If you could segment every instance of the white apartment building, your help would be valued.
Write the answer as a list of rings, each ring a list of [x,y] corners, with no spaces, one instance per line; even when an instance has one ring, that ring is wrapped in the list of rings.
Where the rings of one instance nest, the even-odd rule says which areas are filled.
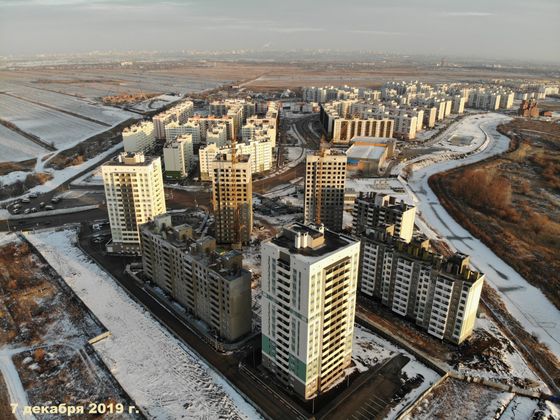
[[[399,138],[406,140],[412,140],[416,138],[416,136],[418,121],[417,117],[408,113],[407,114],[407,110],[399,110],[398,112],[390,114],[392,119],[393,117],[394,123],[394,132],[393,130],[394,137]]]
[[[477,109],[488,110],[494,111],[499,109],[500,104],[501,96],[498,92],[487,91],[484,89],[478,89],[470,92],[469,98],[467,103],[469,107]]]
[[[102,166],[102,174],[105,192],[106,202],[111,230],[112,239],[107,245],[107,251],[114,253],[125,253],[138,254],[140,245],[139,226],[158,215],[166,212],[166,208],[161,163],[160,157],[146,157],[141,153],[134,154],[128,153],[121,153],[120,155]]]
[[[234,247],[239,247],[243,244],[250,243],[253,224],[251,156],[247,155],[236,155],[234,159],[233,155],[218,154],[212,162],[210,171],[212,182],[212,202],[215,219],[215,233],[218,243],[230,244]]]
[[[511,109],[513,106],[514,99],[515,95],[513,91],[506,92],[504,91],[501,95],[500,99],[500,103],[499,107],[502,109]]]
[[[256,116],[252,116],[247,119],[247,123],[242,127],[242,139],[245,141],[251,140],[258,137],[263,137],[265,136],[269,138],[274,149],[276,145],[277,131],[277,118],[260,118]]]
[[[393,196],[376,192],[364,193],[360,192],[354,203],[352,234],[358,238],[367,231],[385,225],[395,225],[394,235],[398,237],[407,243],[411,241],[414,233],[414,228],[416,211],[416,207],[408,204],[403,201],[399,201]]]
[[[272,144],[268,138],[260,140],[256,139],[245,142],[236,143],[236,153],[239,155],[250,155],[251,170],[252,174],[262,173],[271,170],[273,162]],[[219,147],[215,144],[210,144],[203,148],[199,149],[199,158],[200,180],[210,180],[211,176],[211,169],[212,163],[218,154],[225,154],[230,157],[232,153],[232,146]]]
[[[328,228],[335,231],[340,231],[342,228],[342,222],[344,206],[344,199],[347,159],[345,155],[338,153],[331,149],[324,149],[317,153],[307,155],[306,160],[305,188],[304,199],[304,223],[324,224]]]
[[[321,226],[296,223],[287,227],[274,238],[262,243],[261,249],[262,283],[262,355],[263,365],[274,374],[277,379],[305,399],[312,399],[319,393],[325,392],[345,375],[345,370],[351,363],[360,246],[359,242],[347,236],[332,232]]]
[[[192,101],[184,101],[161,113],[153,117],[154,131],[156,139],[162,139],[166,138],[166,134],[165,129],[166,125],[173,121],[175,121],[180,124],[184,124],[193,114],[193,110],[194,106]]]
[[[465,103],[465,99],[463,96],[459,95],[454,95],[452,101],[452,113],[457,114],[463,114],[464,112]]]
[[[165,137],[167,142],[172,141],[179,136],[187,134],[191,135],[193,144],[200,144],[201,140],[201,125],[194,121],[188,121],[184,123],[180,123],[176,121],[172,121],[165,126]]]
[[[228,129],[226,124],[222,123],[218,123],[208,128],[206,136],[206,144],[215,144],[219,147],[222,147],[228,145]]]
[[[128,153],[135,153],[139,152],[148,153],[154,149],[156,140],[155,142],[154,126],[152,122],[147,121],[143,121],[139,123],[125,128],[122,133],[124,151]]]
[[[458,344],[471,336],[474,326],[485,275],[469,270],[469,257],[462,254],[456,254],[448,259],[429,251],[429,241],[408,244],[393,236],[395,226],[387,226],[382,229],[371,230],[360,237],[362,245],[359,289],[362,294],[376,299],[396,313],[413,321],[431,335]]]
[[[187,176],[193,165],[194,157],[192,134],[184,134],[175,138],[175,140],[167,141],[164,147],[163,152],[165,171],[166,177],[175,179],[179,179]]]

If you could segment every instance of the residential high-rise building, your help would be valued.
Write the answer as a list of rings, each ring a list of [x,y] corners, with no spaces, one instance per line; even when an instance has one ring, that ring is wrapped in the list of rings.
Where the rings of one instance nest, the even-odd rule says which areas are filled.
[[[125,128],[122,133],[124,151],[130,153],[135,153],[139,152],[148,153],[154,149],[155,145],[155,141],[154,126],[152,122],[147,121],[143,121],[139,123]]]
[[[395,197],[385,194],[371,192],[369,193],[360,193],[356,199],[354,204],[353,215],[353,227],[352,232],[354,236],[358,237],[364,233],[369,229],[373,229],[383,225],[395,224],[395,235],[407,242],[412,240],[414,229],[416,211],[416,207],[408,204],[402,201],[398,201]]]
[[[272,167],[273,160],[272,145],[269,139],[259,140],[256,139],[245,142],[238,142],[235,146],[237,155],[251,155],[251,170],[253,174],[269,171]],[[232,151],[232,146],[227,146],[219,147],[213,143],[199,150],[199,158],[200,180],[210,180],[211,176],[210,172],[212,163],[216,155],[220,153],[224,154],[231,155]]]
[[[324,149],[317,153],[306,156],[306,163],[304,209],[304,223],[324,224],[328,228],[339,232],[342,228],[343,218],[345,185],[347,158],[344,154],[337,153],[332,149]]]
[[[430,334],[440,339],[444,339],[459,344],[471,335],[474,328],[479,301],[485,275],[469,270],[469,256],[458,253],[447,259],[438,254],[429,251],[429,240],[407,243],[394,235],[394,224],[383,227],[368,231],[360,237],[362,247],[361,251],[360,278],[359,288],[361,293],[369,297],[377,298],[394,312],[411,320]]]
[[[192,134],[183,134],[170,141],[167,141],[164,147],[163,152],[165,171],[166,177],[176,179],[184,178],[189,172],[193,164],[194,156]]]
[[[141,226],[142,242],[142,264],[145,275],[193,314],[204,321],[210,328],[226,341],[235,341],[251,332],[251,273],[243,268],[243,255],[237,251],[232,251],[219,253],[216,248],[216,240],[209,236],[194,239],[192,227],[185,225],[173,225],[171,215],[164,214]]]
[[[335,233],[320,226],[295,223],[286,228],[276,237],[265,242],[261,245],[262,285],[262,363],[284,384],[290,387],[304,399],[310,399],[328,389],[345,375],[345,370],[351,363],[360,245],[359,241],[344,235]]]
[[[130,153],[121,153],[120,155],[102,166],[102,173],[105,191],[106,202],[111,230],[112,239],[107,245],[108,252],[138,254],[140,247],[140,241],[139,226],[158,215],[166,212],[166,208],[162,172],[160,157],[146,157],[141,153],[134,154]]]
[[[208,236],[197,239],[193,238],[193,228],[187,225],[173,225],[171,215],[165,214],[157,217],[151,222],[141,226],[142,248],[142,259],[144,274],[193,314],[201,319],[214,331],[227,341],[235,341],[251,332],[251,274],[242,267],[242,255],[239,251],[217,252],[215,239]]]
[[[214,144],[219,147],[227,146],[228,142],[228,133],[227,126],[222,123],[218,123],[208,128],[206,136],[206,144]]]
[[[253,223],[252,196],[252,175],[250,155],[225,154],[219,153],[211,163],[212,193],[212,200],[215,219],[215,233],[218,243],[229,244],[237,246],[250,242]]]

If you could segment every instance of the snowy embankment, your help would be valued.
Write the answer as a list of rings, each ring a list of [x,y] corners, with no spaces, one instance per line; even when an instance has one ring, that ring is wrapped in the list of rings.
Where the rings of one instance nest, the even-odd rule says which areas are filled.
[[[540,290],[530,284],[512,268],[494,254],[491,250],[455,221],[440,204],[438,198],[428,185],[428,179],[434,174],[468,164],[483,160],[507,150],[509,145],[509,139],[496,131],[497,125],[510,118],[497,114],[487,114],[486,118],[467,117],[461,124],[474,124],[480,127],[480,134],[469,130],[468,135],[477,135],[476,143],[484,136],[488,141],[488,145],[479,152],[462,159],[435,162],[413,172],[407,183],[417,206],[419,218],[418,223],[421,228],[428,236],[446,240],[455,250],[470,255],[472,264],[475,269],[486,274],[486,281],[500,293],[508,310],[523,326],[527,331],[534,334],[556,354],[560,356],[560,312],[545,296]],[[456,131],[457,136],[463,134],[459,125]]]
[[[30,240],[88,307],[111,332],[111,336],[95,344],[94,347],[115,377],[148,418],[155,419],[188,418],[261,418],[256,411],[210,367],[176,339],[143,308],[132,300],[101,268],[91,261],[74,245],[76,238],[76,230],[47,230],[27,235]]]
[[[53,190],[81,172],[97,164],[108,156],[118,151],[123,147],[122,142],[115,145],[109,149],[99,154],[95,157],[75,166],[71,166],[61,170],[47,169],[43,169],[44,161],[39,168],[34,169],[37,171],[42,171],[52,173],[53,178],[41,185],[38,185],[25,192],[23,195],[26,195],[32,192],[41,193],[45,193]],[[0,204],[13,201],[16,197],[0,201]]]

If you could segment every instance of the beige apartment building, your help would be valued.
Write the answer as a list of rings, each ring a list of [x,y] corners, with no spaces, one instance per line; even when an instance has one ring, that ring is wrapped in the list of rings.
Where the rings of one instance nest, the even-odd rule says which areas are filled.
[[[139,226],[149,221],[158,215],[166,212],[166,208],[161,163],[160,157],[146,157],[141,153],[121,153],[120,155],[102,166],[102,174],[107,208],[111,230],[112,239],[107,245],[107,251],[111,253],[138,254],[140,247],[140,237]]]
[[[282,384],[289,387],[303,399],[313,399],[317,394],[325,392],[345,376],[345,372],[351,363],[360,245],[359,241],[328,230],[321,226],[295,223],[285,228],[276,237],[265,242],[261,245],[262,263],[262,358],[264,367],[271,371]]]
[[[144,274],[190,312],[207,324],[211,332],[215,332],[224,340],[230,342],[236,341],[251,332],[251,274],[242,267],[242,253],[235,251],[218,253],[215,239],[208,236],[194,239],[192,226],[186,225],[173,225],[171,214],[163,214],[141,227],[142,249],[142,261]]]
[[[167,141],[164,146],[163,153],[166,178],[179,179],[187,176],[194,162],[193,140],[191,134],[183,134],[170,141]]]
[[[332,149],[324,149],[314,154],[310,154],[306,158],[305,191],[304,196],[304,223],[310,223],[323,224],[328,228],[335,231],[339,231],[342,229],[347,158],[344,154],[340,154]]]
[[[211,163],[212,195],[212,201],[215,220],[215,233],[218,243],[227,244],[237,247],[250,242],[253,223],[252,196],[252,173],[250,155],[225,154],[219,153]]]

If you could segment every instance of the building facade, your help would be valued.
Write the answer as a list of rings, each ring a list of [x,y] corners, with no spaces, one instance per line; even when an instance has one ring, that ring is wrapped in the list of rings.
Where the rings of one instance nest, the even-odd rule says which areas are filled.
[[[378,300],[394,312],[411,320],[434,337],[458,344],[471,336],[474,326],[485,275],[470,270],[468,256],[459,253],[447,259],[429,250],[429,240],[407,243],[394,236],[394,225],[368,231],[360,237],[362,246],[361,255],[359,291],[364,295]]]
[[[410,242],[413,238],[416,210],[417,208],[402,201],[398,201],[395,197],[385,194],[371,192],[369,193],[360,193],[354,202],[352,234],[357,237],[361,236],[369,229],[373,229],[383,225],[395,225],[395,230],[394,234],[406,242]]]
[[[146,157],[142,154],[121,153],[118,157],[101,166],[104,185],[107,208],[111,230],[112,239],[107,245],[107,251],[113,253],[138,254],[140,247],[140,238],[139,227],[156,216],[166,212],[166,208],[161,163],[160,157]]]
[[[139,152],[146,153],[150,153],[155,148],[155,136],[153,123],[148,121],[144,121],[137,124],[125,128],[122,133],[124,151],[128,153],[135,153]]]
[[[164,147],[163,152],[165,172],[166,178],[179,179],[187,176],[193,165],[194,156],[192,135],[188,134],[183,134],[170,141],[167,141]]]
[[[344,204],[344,199],[346,172],[347,159],[345,155],[337,153],[331,149],[326,149],[317,153],[307,155],[306,160],[305,188],[304,199],[304,223],[324,224],[328,228],[332,230],[339,231],[342,229]]]
[[[274,374],[277,379],[294,390],[301,398],[310,399],[327,390],[345,375],[345,370],[351,363],[359,256],[360,248],[359,242],[349,237],[326,230],[323,226],[307,225],[296,223],[286,228],[276,237],[262,244],[262,355],[263,365]]]
[[[211,163],[212,195],[212,201],[215,220],[215,232],[218,243],[228,244],[237,247],[250,242],[253,223],[252,194],[252,175],[250,155],[230,155],[219,153]]]
[[[173,226],[171,215],[165,214],[157,217],[151,222],[141,226],[142,252],[142,261],[144,274],[190,312],[203,321],[224,340],[233,342],[247,335],[251,330],[252,315],[251,306],[251,274],[242,267],[242,254],[236,251],[217,253],[215,238],[207,236],[197,239],[193,238],[193,229],[187,225]]]

